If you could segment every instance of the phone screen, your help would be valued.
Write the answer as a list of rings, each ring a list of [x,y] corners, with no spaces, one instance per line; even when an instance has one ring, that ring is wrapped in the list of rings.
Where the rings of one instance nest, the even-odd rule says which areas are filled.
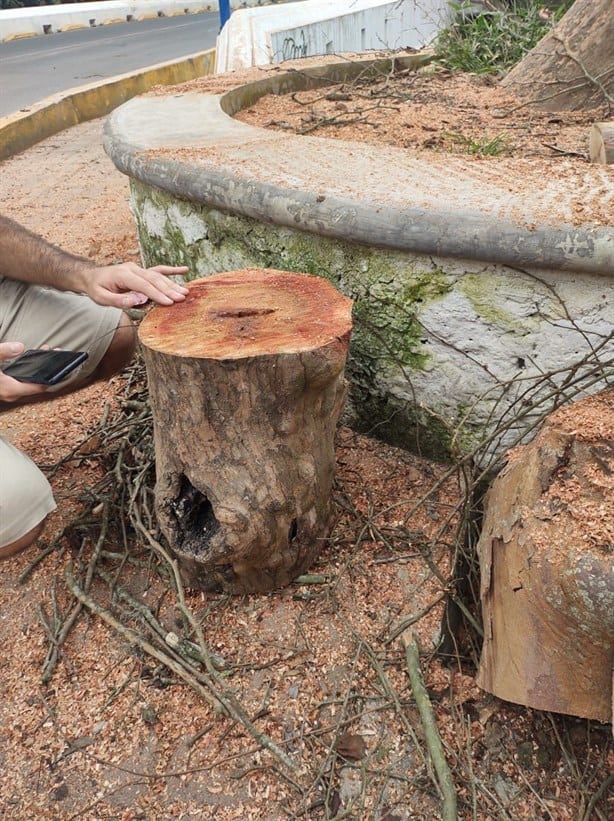
[[[4,373],[19,381],[47,385],[55,385],[67,377],[71,372],[85,361],[88,357],[88,353],[60,350],[27,350],[3,369]]]

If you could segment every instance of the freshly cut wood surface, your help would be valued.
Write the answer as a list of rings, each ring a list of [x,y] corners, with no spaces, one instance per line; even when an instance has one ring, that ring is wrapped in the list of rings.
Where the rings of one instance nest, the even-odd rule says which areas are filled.
[[[249,268],[210,276],[189,283],[190,292],[184,302],[168,307],[156,306],[141,323],[139,336],[143,344],[150,349],[173,356],[224,360],[273,354],[296,353],[319,348],[349,335],[351,328],[351,301],[322,278],[268,269]]]

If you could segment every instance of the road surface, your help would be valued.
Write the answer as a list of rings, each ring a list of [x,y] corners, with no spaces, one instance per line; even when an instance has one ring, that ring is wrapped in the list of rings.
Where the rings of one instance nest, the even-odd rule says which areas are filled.
[[[176,59],[214,47],[220,24],[219,12],[164,18],[89,28],[0,43],[0,117],[22,110],[52,94],[167,61]]]

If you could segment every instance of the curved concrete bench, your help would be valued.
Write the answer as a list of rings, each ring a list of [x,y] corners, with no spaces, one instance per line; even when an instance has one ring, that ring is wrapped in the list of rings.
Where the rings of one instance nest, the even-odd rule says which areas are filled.
[[[295,71],[270,71],[258,82],[242,83],[240,74],[212,78],[195,90],[175,88],[163,95],[138,97],[114,111],[105,128],[105,148],[118,168],[131,178],[133,206],[146,261],[175,260],[191,265],[194,276],[256,264],[324,275],[355,300],[355,330],[350,369],[354,418],[362,427],[375,424],[388,439],[431,452],[469,451],[492,434],[501,417],[519,418],[485,450],[499,454],[551,403],[556,375],[545,379],[544,374],[560,370],[559,380],[574,368],[597,388],[611,375],[614,286],[614,228],[596,223],[573,224],[575,203],[599,197],[614,210],[612,171],[596,165],[548,182],[528,164],[524,180],[494,178],[490,162],[475,163],[457,155],[415,153],[397,149],[268,131],[235,121],[231,116],[264,94],[316,87],[324,82],[347,80],[365,70],[365,61],[352,61]],[[390,61],[370,61],[378,71],[390,69]],[[527,415],[528,396],[540,406]]]

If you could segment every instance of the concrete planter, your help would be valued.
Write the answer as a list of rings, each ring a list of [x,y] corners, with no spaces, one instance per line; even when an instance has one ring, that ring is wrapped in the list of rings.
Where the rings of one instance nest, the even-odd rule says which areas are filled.
[[[188,264],[194,277],[253,265],[323,275],[355,301],[355,328],[349,365],[350,397],[348,412],[353,424],[393,442],[436,457],[473,453],[484,465],[531,431],[536,419],[563,399],[575,398],[579,389],[594,391],[604,387],[613,377],[614,231],[611,226],[573,225],[566,220],[566,203],[591,184],[584,179],[549,192],[542,184],[520,202],[490,182],[486,162],[477,173],[460,157],[417,158],[394,149],[268,132],[239,123],[229,116],[264,93],[317,84],[324,69],[278,74],[219,94],[199,92],[137,98],[116,110],[106,126],[105,147],[117,166],[131,177],[132,202],[145,261]],[[357,69],[356,63],[326,66],[326,74],[345,78]]]

